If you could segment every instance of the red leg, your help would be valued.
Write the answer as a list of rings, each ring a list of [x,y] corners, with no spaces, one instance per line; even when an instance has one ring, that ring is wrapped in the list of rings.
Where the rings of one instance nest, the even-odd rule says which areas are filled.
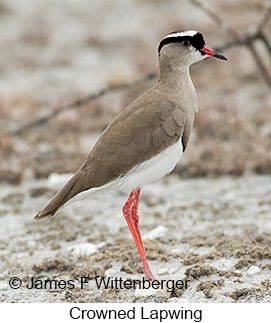
[[[144,248],[141,237],[139,226],[138,205],[140,193],[140,188],[138,188],[130,193],[129,197],[127,201],[123,207],[123,213],[133,237],[139,253],[143,264],[144,273],[147,280],[153,280],[155,279],[148,264],[146,257]]]

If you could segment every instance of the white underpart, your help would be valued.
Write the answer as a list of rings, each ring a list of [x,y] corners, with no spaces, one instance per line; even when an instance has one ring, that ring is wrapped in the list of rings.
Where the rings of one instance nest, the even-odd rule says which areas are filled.
[[[112,189],[119,189],[124,192],[128,194],[133,190],[137,188],[141,187],[146,184],[153,182],[161,178],[171,172],[174,168],[181,157],[183,153],[183,148],[181,138],[177,143],[167,148],[156,156],[146,161],[141,163],[133,168],[125,175],[103,186],[87,190],[78,194],[67,202],[65,206],[82,199],[86,198],[95,193]]]
[[[173,37],[177,37],[190,36],[192,37],[199,32],[195,31],[196,30],[188,30],[186,31],[182,31],[174,33],[169,34],[164,37],[164,38]]]
[[[183,149],[181,141],[178,141],[177,143],[169,147],[151,159],[141,163],[132,169],[124,176],[117,181],[117,187],[126,192],[129,192],[144,185],[152,182],[157,180],[171,172],[176,165],[178,161],[182,155]]]
[[[77,194],[65,203],[60,209],[65,206],[69,205],[77,201],[79,201],[83,199],[87,198],[92,195],[99,192],[108,190],[113,189],[115,185],[115,181],[114,181],[100,187],[95,187]]]

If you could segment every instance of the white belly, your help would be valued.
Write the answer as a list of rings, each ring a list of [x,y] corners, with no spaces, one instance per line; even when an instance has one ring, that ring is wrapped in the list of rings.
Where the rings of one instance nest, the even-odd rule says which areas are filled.
[[[127,174],[120,178],[101,187],[93,188],[82,192],[78,194],[68,201],[64,206],[68,205],[76,201],[86,198],[95,193],[102,191],[114,189],[119,189],[126,193],[129,193],[137,188],[141,187],[146,184],[150,183],[159,179],[171,172],[174,168],[181,157],[183,153],[183,147],[180,139],[177,143],[169,147],[160,153],[156,156],[136,166],[127,173]]]
[[[116,181],[116,186],[125,192],[130,191],[149,183],[157,180],[169,173],[173,170],[183,153],[183,147],[180,139],[176,144],[169,147],[160,153],[156,156],[136,166],[132,169],[125,175],[121,178]]]

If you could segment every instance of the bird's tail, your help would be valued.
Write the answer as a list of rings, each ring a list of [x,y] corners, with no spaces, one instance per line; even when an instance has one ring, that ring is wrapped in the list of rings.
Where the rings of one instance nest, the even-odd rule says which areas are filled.
[[[62,206],[75,195],[85,190],[85,188],[82,184],[82,181],[79,181],[80,174],[77,172],[54,196],[49,202],[33,219],[40,220],[48,217],[52,217],[57,211]]]

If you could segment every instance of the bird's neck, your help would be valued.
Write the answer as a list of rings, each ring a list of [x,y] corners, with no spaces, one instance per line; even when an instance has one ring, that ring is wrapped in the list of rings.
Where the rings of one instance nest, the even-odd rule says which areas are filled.
[[[163,91],[169,94],[169,96],[176,99],[183,107],[187,107],[188,109],[192,109],[193,112],[198,112],[198,105],[196,92],[190,76],[189,66],[175,67],[173,68],[170,66],[160,63],[160,74],[157,86]]]

